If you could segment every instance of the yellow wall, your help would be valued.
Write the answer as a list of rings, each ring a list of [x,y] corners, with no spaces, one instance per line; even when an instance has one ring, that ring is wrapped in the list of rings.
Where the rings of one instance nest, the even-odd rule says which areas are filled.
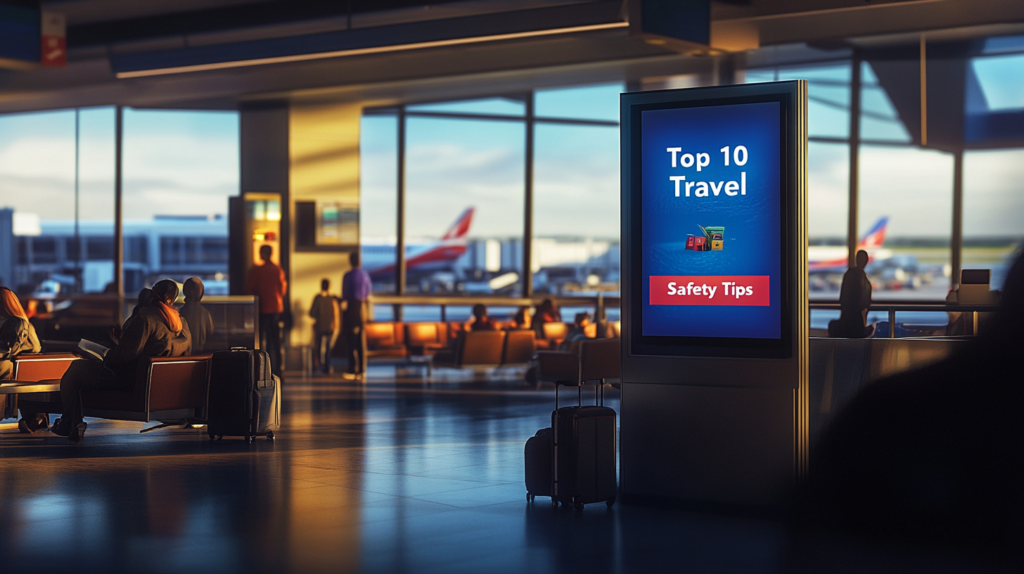
[[[313,298],[319,291],[321,278],[328,278],[331,282],[331,292],[340,296],[341,277],[349,268],[347,253],[313,253],[296,251],[295,202],[322,199],[349,199],[358,204],[359,198],[359,152],[361,104],[310,104],[292,103],[289,112],[289,174],[291,227],[290,284],[291,311],[294,321],[290,339],[290,345],[306,345],[312,342],[312,323],[307,314]]]

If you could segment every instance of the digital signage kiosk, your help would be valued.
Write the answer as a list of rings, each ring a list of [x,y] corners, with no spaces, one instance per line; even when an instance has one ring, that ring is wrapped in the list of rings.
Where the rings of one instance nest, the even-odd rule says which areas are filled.
[[[806,246],[806,82],[795,81],[623,94],[621,100],[623,311],[622,343],[621,484],[626,497],[668,497],[730,504],[772,504],[805,471],[807,454],[807,392],[808,300]]]

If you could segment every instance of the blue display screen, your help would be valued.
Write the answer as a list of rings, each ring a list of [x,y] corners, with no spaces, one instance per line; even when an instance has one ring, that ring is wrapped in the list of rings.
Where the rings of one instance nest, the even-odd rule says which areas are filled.
[[[781,339],[783,314],[782,233],[783,209],[781,171],[781,102],[769,102],[643,110],[640,115],[642,250],[642,336],[658,337]]]

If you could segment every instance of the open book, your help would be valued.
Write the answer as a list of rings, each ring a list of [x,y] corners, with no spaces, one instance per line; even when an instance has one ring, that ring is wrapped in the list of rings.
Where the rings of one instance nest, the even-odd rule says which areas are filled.
[[[110,349],[106,347],[85,339],[81,339],[78,345],[79,349],[81,350],[84,357],[102,361],[109,350]]]

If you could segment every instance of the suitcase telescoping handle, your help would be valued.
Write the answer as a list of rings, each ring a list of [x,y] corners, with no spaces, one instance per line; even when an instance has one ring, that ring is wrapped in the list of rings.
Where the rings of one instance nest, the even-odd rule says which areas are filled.
[[[555,410],[559,409],[559,404],[558,391],[560,385],[556,380],[555,385],[556,394],[555,401]],[[582,386],[578,384],[578,406],[582,407]]]

